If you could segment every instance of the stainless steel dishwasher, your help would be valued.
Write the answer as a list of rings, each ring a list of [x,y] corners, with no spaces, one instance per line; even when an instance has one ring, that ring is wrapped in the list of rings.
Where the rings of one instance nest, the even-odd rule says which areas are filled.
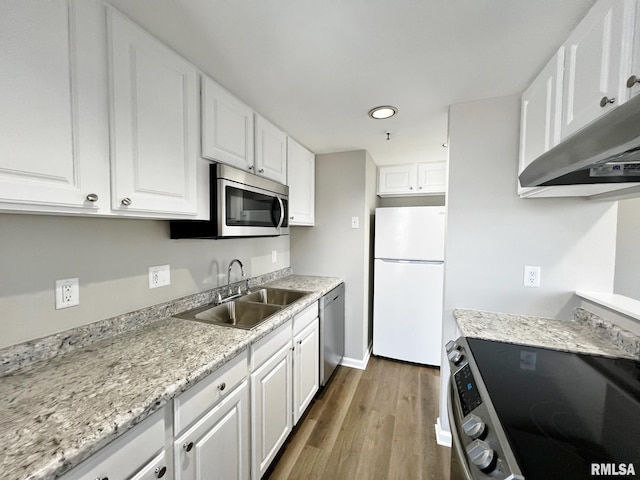
[[[325,386],[338,365],[342,360],[344,356],[345,322],[345,303],[344,299],[345,285],[342,283],[322,297],[319,304],[320,336],[320,372],[321,386]]]

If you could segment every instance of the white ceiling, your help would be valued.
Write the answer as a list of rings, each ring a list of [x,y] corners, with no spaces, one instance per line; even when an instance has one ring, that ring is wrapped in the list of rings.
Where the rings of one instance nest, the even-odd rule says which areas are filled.
[[[587,11],[595,0],[109,0],[112,4],[180,53],[249,105],[317,154],[366,148],[378,165],[446,160],[447,112],[450,104],[520,93],[525,89]],[[372,107],[385,104],[397,106],[400,114],[389,120],[373,120],[366,115]],[[391,141],[386,141],[385,131],[391,131]]]

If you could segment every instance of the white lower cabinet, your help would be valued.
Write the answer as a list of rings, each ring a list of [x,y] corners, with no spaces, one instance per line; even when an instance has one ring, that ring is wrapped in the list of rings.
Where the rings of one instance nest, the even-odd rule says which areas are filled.
[[[294,319],[294,335],[293,382],[293,421],[296,426],[320,387],[319,364],[320,357],[318,308],[306,311]]]
[[[251,435],[252,463],[252,479],[256,480],[262,477],[288,436],[292,429],[292,340],[291,321],[289,321],[252,347],[252,360],[255,364],[251,375],[252,405],[252,431]]]
[[[168,463],[165,460],[165,418],[166,410],[163,408],[93,455],[62,477],[63,480],[112,479],[128,479],[137,480],[159,478],[172,478]]]
[[[246,379],[218,405],[213,408],[198,422],[175,441],[174,446],[174,454],[176,461],[176,480],[193,480],[218,478],[227,480],[249,480],[249,395],[248,384]]]

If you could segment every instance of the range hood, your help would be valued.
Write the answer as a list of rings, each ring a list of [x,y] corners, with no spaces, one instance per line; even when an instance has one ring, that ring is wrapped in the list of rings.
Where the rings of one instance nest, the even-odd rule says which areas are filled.
[[[640,182],[640,95],[637,95],[625,103],[577,132],[533,161],[519,176],[520,184],[524,187],[623,183]]]

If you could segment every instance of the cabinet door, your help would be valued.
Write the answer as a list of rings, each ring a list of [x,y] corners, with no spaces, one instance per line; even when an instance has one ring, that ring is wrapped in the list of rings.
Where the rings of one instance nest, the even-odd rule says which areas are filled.
[[[521,110],[521,130],[518,174],[522,172],[532,161],[560,142],[561,115],[562,111],[562,93],[564,62],[564,47],[561,47],[532,83],[522,95]],[[523,189],[519,187],[519,193],[523,193]]]
[[[262,117],[256,114],[255,119],[255,165],[256,173],[263,176],[284,184],[286,183],[286,177],[287,161],[286,134]]]
[[[314,225],[315,199],[315,158],[314,154],[302,146],[289,136],[287,139],[287,176],[289,188],[289,225],[305,225],[309,226]]]
[[[566,53],[563,104],[563,113],[562,136],[564,138],[596,119],[627,99],[629,92],[625,85],[630,67],[633,22],[635,14],[635,4],[633,0],[599,0],[592,8],[571,35],[565,44]]]
[[[170,218],[196,214],[197,120],[197,71],[192,65],[142,29],[114,10],[108,9],[111,82],[112,166],[112,208],[119,212],[137,212],[161,218]]]
[[[254,162],[254,113],[252,109],[241,102],[218,84],[208,77],[202,76],[201,92],[202,96],[202,156],[209,159],[227,164],[245,170],[253,170]]]
[[[626,84],[631,98],[640,92],[640,3],[637,3],[636,8],[634,28],[633,50],[631,71]]]
[[[176,480],[194,480],[214,478],[233,480],[249,479],[249,402],[248,385],[245,379],[228,397],[215,407],[175,442],[174,450],[176,465]]]
[[[257,480],[262,476],[285,441],[292,428],[292,361],[291,340],[287,344],[255,371],[251,376],[252,406],[253,419],[251,436],[252,466],[252,479]]]
[[[97,211],[102,203],[108,204],[109,186],[108,153],[108,125],[106,121],[106,69],[103,65],[104,41],[101,37],[100,7],[95,1],[70,1],[8,0],[3,3],[0,22],[0,88],[3,93],[0,117],[0,208],[7,209],[85,214]]]
[[[410,165],[404,165],[379,167],[378,174],[379,172],[378,194],[402,194],[415,193],[417,182],[417,168],[415,164]]]
[[[417,194],[429,194],[433,195],[446,193],[446,162],[429,162],[427,163],[419,163],[417,169]]]
[[[151,461],[129,480],[154,480],[162,478],[167,479],[173,478],[169,470],[169,467],[164,451]]]
[[[317,317],[310,326],[308,326],[301,332],[294,337],[294,353],[293,366],[294,370],[293,379],[293,404],[294,426],[299,420],[313,399],[319,388],[319,373],[320,369],[319,362],[320,355],[319,346],[319,321]]]

